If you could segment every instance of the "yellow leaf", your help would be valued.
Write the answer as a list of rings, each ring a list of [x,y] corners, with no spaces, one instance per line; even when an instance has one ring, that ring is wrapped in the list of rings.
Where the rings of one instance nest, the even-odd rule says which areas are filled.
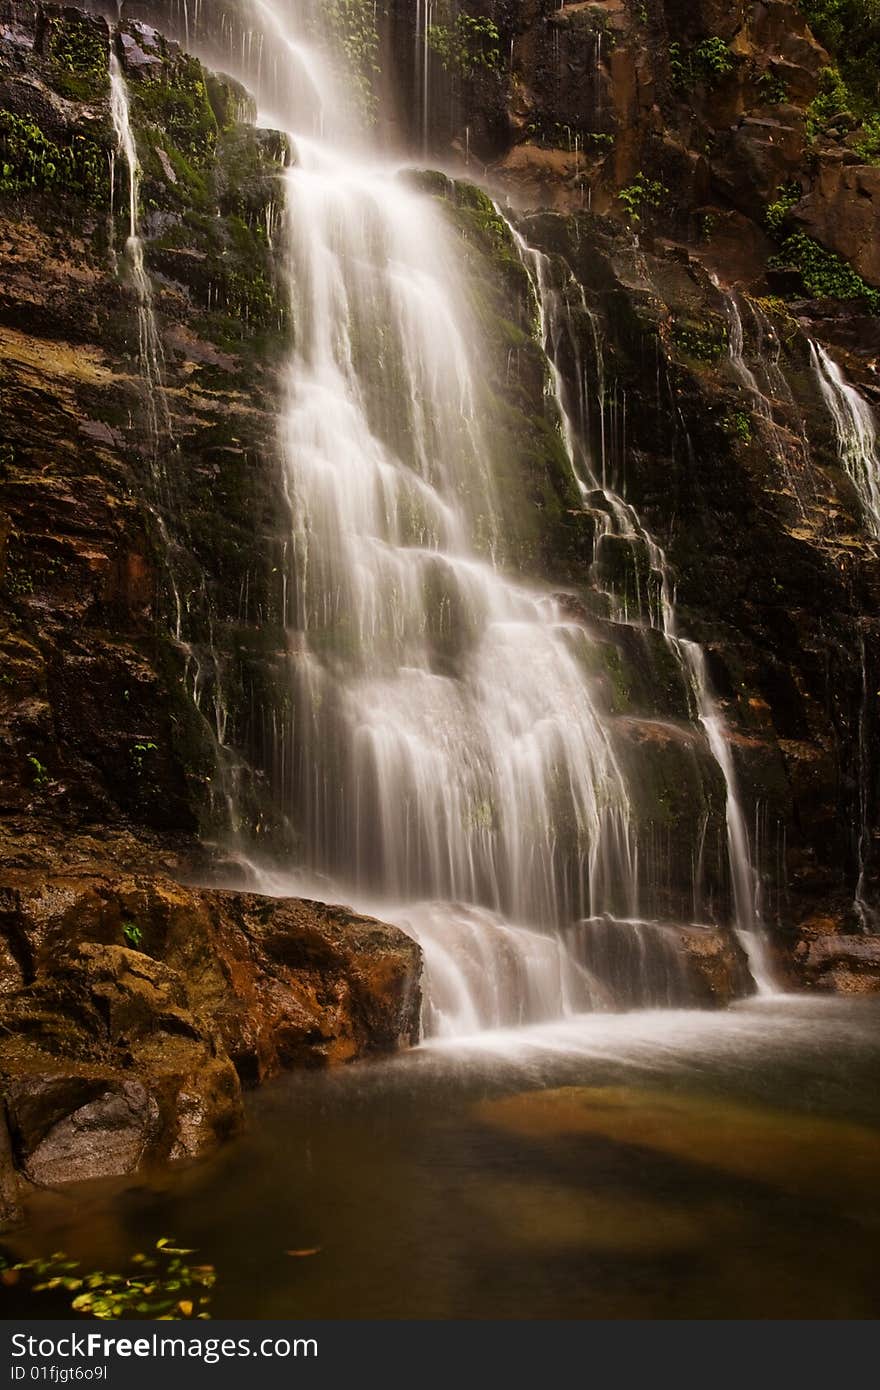
[[[184,1317],[192,1317],[194,1305],[191,1300],[180,1300],[177,1306],[179,1310]]]

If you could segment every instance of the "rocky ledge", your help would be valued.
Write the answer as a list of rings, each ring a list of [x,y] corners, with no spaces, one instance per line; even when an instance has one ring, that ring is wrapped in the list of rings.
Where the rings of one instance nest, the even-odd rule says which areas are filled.
[[[0,1220],[13,1218],[27,1184],[45,1185],[134,1172],[155,1162],[198,1157],[238,1129],[242,1119],[241,1086],[260,1082],[286,1066],[326,1066],[407,1045],[418,1038],[420,1005],[420,949],[398,929],[340,908],[303,900],[276,900],[245,893],[184,887],[169,878],[145,873],[74,871],[49,875],[25,867],[0,874],[0,1074],[5,1098],[0,1114]]]

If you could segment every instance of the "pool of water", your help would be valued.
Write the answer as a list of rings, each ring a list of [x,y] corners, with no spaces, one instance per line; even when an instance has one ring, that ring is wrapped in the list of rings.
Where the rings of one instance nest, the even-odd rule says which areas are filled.
[[[216,1265],[219,1277],[213,1312],[217,1317],[410,1318],[868,1318],[878,1315],[876,1256],[880,1225],[880,1000],[779,998],[749,1002],[722,1014],[668,1011],[584,1016],[561,1023],[430,1045],[387,1062],[286,1077],[250,1098],[247,1133],[213,1160],[132,1183],[91,1183],[33,1198],[29,1226],[8,1242],[19,1257],[63,1249],[92,1266],[121,1269],[132,1252],[170,1234]],[[4,1291],[5,1315],[51,1316],[60,1310],[50,1296]]]

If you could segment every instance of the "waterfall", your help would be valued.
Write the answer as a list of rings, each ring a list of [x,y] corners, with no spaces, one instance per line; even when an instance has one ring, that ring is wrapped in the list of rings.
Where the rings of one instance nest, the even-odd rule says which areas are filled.
[[[860,499],[868,528],[874,537],[880,539],[880,459],[875,418],[870,406],[853,386],[847,382],[840,368],[820,344],[810,341],[811,360],[824,401],[833,421],[839,456],[842,464],[853,483]]]
[[[285,376],[279,443],[290,523],[287,636],[269,775],[299,836],[296,867],[282,875],[255,867],[257,886],[268,892],[305,891],[354,903],[404,927],[422,943],[426,962],[426,1031],[451,1036],[552,1018],[629,999],[652,1003],[681,997],[669,965],[672,940],[643,918],[640,881],[645,859],[626,761],[597,666],[594,633],[548,585],[512,574],[487,419],[483,339],[455,234],[440,204],[376,155],[342,91],[339,69],[314,5],[249,0],[255,31],[242,37],[242,63],[256,88],[262,119],[287,131],[293,156],[286,178],[283,267],[295,336]],[[747,944],[757,941],[756,919],[739,887],[752,872],[730,755],[720,757],[707,723],[720,723],[701,664],[674,632],[673,585],[663,552],[613,484],[604,445],[595,471],[565,397],[553,336],[565,331],[540,259],[520,247],[533,272],[562,428],[583,505],[597,520],[595,584],[610,606],[611,621],[656,634],[674,654],[727,786],[729,851],[737,921]],[[621,588],[605,576],[605,550],[622,539],[648,558]],[[600,383],[601,430],[625,429],[625,401],[607,403]],[[660,982],[653,991],[638,982],[656,968]],[[608,934],[620,929],[621,950],[608,949]],[[702,848],[693,846],[696,885]]]

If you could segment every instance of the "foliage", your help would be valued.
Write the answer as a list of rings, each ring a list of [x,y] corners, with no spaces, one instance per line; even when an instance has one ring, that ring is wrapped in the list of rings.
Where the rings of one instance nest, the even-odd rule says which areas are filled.
[[[33,785],[39,789],[44,789],[50,783],[50,777],[47,768],[35,754],[32,753],[27,755],[27,762],[31,766],[33,773]]]
[[[676,321],[672,327],[672,339],[675,346],[688,356],[700,362],[713,363],[717,361],[728,346],[728,333],[726,325],[703,324],[699,325],[689,322]]]
[[[132,766],[136,776],[140,776],[143,774],[146,758],[151,753],[157,751],[157,745],[152,742],[140,742],[135,744],[132,750],[131,757]]]
[[[365,115],[373,121],[377,108],[377,100],[374,88],[374,78],[379,74],[379,38],[374,0],[322,0],[322,20],[343,56],[350,80],[354,85],[355,100]]]
[[[783,79],[770,70],[766,70],[761,76],[758,82],[759,101],[769,105],[777,105],[785,102],[788,94],[787,86]]]
[[[751,418],[745,411],[735,411],[725,419],[725,428],[730,435],[744,443],[749,444],[752,439],[752,427]]]
[[[880,0],[799,0],[800,7],[817,37],[836,58],[844,82],[857,101],[860,115],[877,110],[880,105]]]
[[[782,230],[790,209],[801,199],[802,191],[799,185],[793,181],[781,186],[777,189],[777,198],[767,208],[765,212],[765,222],[768,229],[774,236],[779,236]]]
[[[134,921],[126,921],[122,923],[122,933],[124,938],[129,945],[137,950],[143,941],[143,931]]]
[[[661,182],[649,178],[640,170],[631,184],[618,191],[618,197],[630,222],[634,224],[640,222],[643,208],[658,208],[668,191]]]
[[[109,69],[106,42],[98,28],[84,15],[79,15],[67,14],[62,21],[56,20],[49,51],[55,89],[68,98],[80,101],[98,100],[105,95],[109,86]]]
[[[23,1275],[34,1281],[31,1285],[32,1292],[57,1292],[74,1294],[70,1306],[73,1312],[101,1320],[141,1317],[162,1320],[185,1318],[209,1319],[210,1292],[217,1280],[213,1265],[191,1265],[185,1261],[196,1251],[177,1247],[169,1237],[158,1241],[153,1254],[136,1253],[131,1260],[132,1269],[126,1274],[82,1270],[78,1261],[69,1259],[64,1252],[57,1252],[44,1259],[35,1259],[4,1268],[4,1283],[15,1283]]]
[[[732,71],[735,65],[735,59],[729,47],[719,36],[705,38],[687,52],[680,43],[675,42],[669,45],[670,70],[673,87],[680,92],[688,92],[701,83],[711,86]]]
[[[446,70],[467,77],[472,77],[480,71],[497,72],[501,67],[501,37],[497,26],[492,19],[460,12],[450,21],[429,26],[427,36],[428,44],[437,55]]]
[[[87,197],[96,204],[109,202],[109,166],[107,153],[98,141],[79,133],[73,134],[68,143],[60,145],[49,138],[34,120],[17,116],[9,110],[0,110],[0,193],[59,190]]]
[[[852,112],[852,104],[851,95],[837,67],[825,67],[820,74],[819,89],[815,98],[807,109],[807,133],[811,141],[824,134],[840,122],[849,125],[856,124],[856,119]]]
[[[862,124],[860,137],[854,142],[852,147],[857,156],[865,163],[880,163],[880,112],[866,119]]]
[[[815,298],[827,297],[848,300],[862,299],[874,313],[880,313],[880,291],[870,287],[847,262],[801,232],[796,232],[784,241],[779,255],[769,263],[778,267],[792,266],[798,270],[808,293]]]

